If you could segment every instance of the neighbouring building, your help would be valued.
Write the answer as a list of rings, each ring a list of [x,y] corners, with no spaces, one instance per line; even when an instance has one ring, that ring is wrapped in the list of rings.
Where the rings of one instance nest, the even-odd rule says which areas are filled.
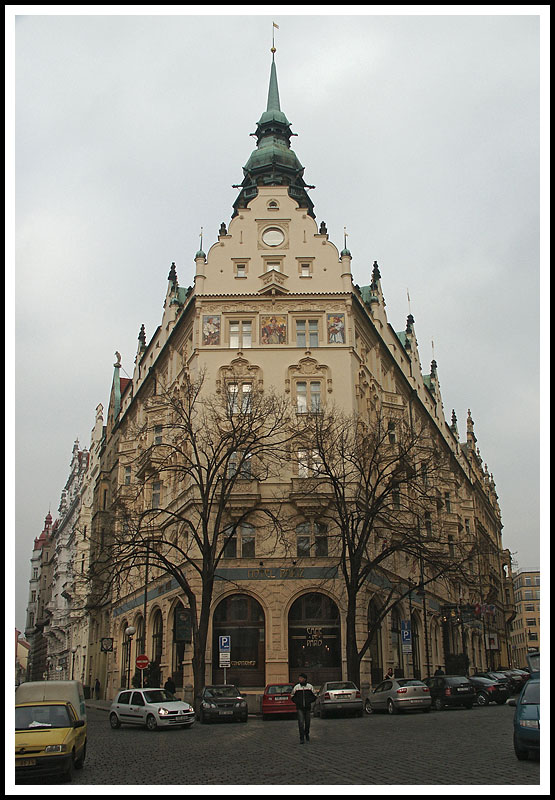
[[[470,670],[507,666],[511,659],[509,626],[515,611],[509,550],[503,549],[501,517],[494,479],[481,457],[470,410],[461,442],[455,414],[445,420],[436,361],[422,373],[413,316],[409,315],[404,330],[396,331],[387,320],[380,268],[375,261],[366,286],[354,285],[346,240],[342,250],[329,240],[325,222],[317,223],[302,165],[290,145],[292,131],[280,104],[275,63],[272,59],[267,106],[256,127],[257,146],[246,163],[229,224],[222,223],[213,245],[196,253],[193,286],[180,287],[175,263],[170,269],[161,323],[149,340],[141,327],[132,380],[120,377],[121,355],[117,353],[106,421],[97,416],[95,473],[87,490],[88,524],[92,530],[91,565],[109,544],[117,501],[140,482],[144,509],[162,504],[177,511],[187,500],[179,482],[147,478],[153,465],[144,456],[174,434],[166,429],[156,387],[177,388],[185,372],[206,375],[203,392],[230,394],[239,407],[246,407],[251,390],[274,387],[299,415],[333,402],[345,410],[365,413],[378,404],[385,414],[409,411],[422,415],[450,456],[450,473],[437,488],[437,507],[423,522],[425,530],[441,523],[446,531],[445,546],[454,552],[462,539],[476,541],[476,557],[469,566],[471,581],[442,580],[404,601],[386,617],[362,662],[361,680],[364,691],[381,679],[388,667],[405,676],[431,674],[451,656],[467,654]],[[218,636],[231,635],[232,649],[227,681],[256,691],[269,682],[291,680],[302,667],[315,683],[345,677],[345,588],[330,566],[336,563],[318,513],[318,497],[308,501],[296,490],[308,467],[309,454],[298,451],[272,484],[245,479],[244,491],[229,507],[230,521],[251,501],[271,506],[276,491],[285,492],[288,511],[299,519],[286,547],[274,542],[263,518],[241,528],[222,559],[212,600],[206,674],[206,682],[224,680],[218,661]],[[141,570],[125,594],[114,594],[91,607],[86,677],[89,684],[99,677],[105,698],[114,697],[136,655],[144,651],[159,668],[162,681],[171,674],[181,692],[189,693],[192,683],[192,648],[190,632],[184,622],[182,595],[176,581],[154,568],[148,574],[146,599]],[[67,609],[61,602],[67,578],[61,553],[53,591],[50,637],[56,645],[55,658],[67,668]],[[356,627],[362,639],[382,604],[385,586],[369,580],[360,598]],[[62,550],[73,525],[71,506],[81,484],[80,451],[75,449],[68,497],[60,508],[61,520],[55,539]],[[406,559],[394,558],[388,566],[389,572],[408,580],[411,570]],[[402,643],[403,621],[411,621],[413,645],[408,653]],[[102,596],[102,575],[96,575],[89,590]],[[137,631],[131,644],[124,632],[131,624]]]
[[[30,651],[28,661],[28,680],[36,681],[45,679],[48,674],[47,649],[47,641],[44,631],[50,622],[47,610],[50,599],[52,583],[52,563],[54,548],[52,543],[57,527],[57,521],[53,523],[50,511],[46,516],[43,530],[39,537],[35,538],[33,551],[31,559],[31,575],[29,583],[29,594],[25,632],[25,636],[30,645]]]
[[[527,666],[526,656],[530,652],[540,649],[540,570],[534,570],[528,571],[520,570],[513,575],[516,610],[516,615],[512,623],[511,632],[511,642],[513,666],[522,668]]]
[[[15,629],[15,683],[17,685],[27,680],[28,660],[30,648],[30,643],[23,638],[21,638],[21,632]]]

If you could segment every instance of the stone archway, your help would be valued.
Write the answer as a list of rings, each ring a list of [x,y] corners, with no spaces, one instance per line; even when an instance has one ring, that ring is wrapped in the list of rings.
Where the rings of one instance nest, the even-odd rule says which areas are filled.
[[[213,617],[212,654],[212,681],[217,684],[224,683],[224,669],[219,667],[219,636],[231,636],[231,666],[226,669],[226,682],[241,687],[265,687],[265,616],[263,608],[255,598],[246,594],[233,594],[221,600],[214,610]]]
[[[325,594],[318,592],[311,592],[302,595],[294,601],[289,611],[288,622],[289,680],[296,684],[299,672],[307,672],[310,682],[317,686],[332,680],[340,680],[342,676],[341,653],[341,628],[339,610],[335,602]]]

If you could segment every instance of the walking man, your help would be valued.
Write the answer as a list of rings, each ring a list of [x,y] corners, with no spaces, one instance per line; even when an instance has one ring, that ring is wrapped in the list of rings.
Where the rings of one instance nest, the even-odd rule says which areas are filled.
[[[100,699],[100,691],[101,687],[100,682],[98,678],[96,678],[94,686],[95,696],[96,700]]]
[[[316,699],[314,688],[308,681],[307,676],[304,672],[299,675],[299,682],[295,685],[291,694],[291,698],[297,707],[297,715],[299,731],[300,744],[304,744],[305,738],[307,742],[310,741],[310,721],[311,705]]]

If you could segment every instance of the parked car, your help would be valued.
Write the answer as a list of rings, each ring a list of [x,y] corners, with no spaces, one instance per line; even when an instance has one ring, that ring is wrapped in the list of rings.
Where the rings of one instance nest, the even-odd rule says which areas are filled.
[[[513,668],[513,672],[514,671],[518,673],[522,676],[524,683],[530,678],[530,671],[523,669],[517,668]]]
[[[514,669],[508,669],[506,670],[499,670],[508,676],[510,682],[512,682],[515,692],[519,694],[529,676],[525,673],[526,677],[522,674],[520,670]]]
[[[120,691],[111,705],[109,717],[110,724],[113,729],[117,729],[123,724],[146,726],[148,730],[153,731],[160,727],[181,727],[190,728],[195,720],[194,709],[186,702],[176,699],[174,695],[161,687]]]
[[[202,724],[218,720],[223,720],[227,719],[246,723],[248,719],[248,709],[247,702],[242,696],[238,688],[232,685],[210,685],[205,687],[197,698],[196,711],[197,717]]]
[[[314,706],[314,715],[322,718],[326,717],[329,713],[337,713],[342,712],[353,713],[361,717],[363,714],[363,703],[360,691],[352,681],[331,681],[323,684],[317,696]]]
[[[291,698],[291,693],[293,689],[293,684],[289,683],[285,684],[270,684],[265,687],[264,693],[262,699],[262,715],[264,721],[272,717],[297,714],[297,709]]]
[[[419,710],[423,712],[429,712],[432,704],[430,689],[423,681],[415,679],[394,678],[383,681],[374,689],[365,702],[365,710],[369,714],[379,711],[386,711],[390,714],[395,714],[401,711],[408,711]]]
[[[540,679],[533,674],[524,687],[518,698],[511,698],[508,703],[515,706],[515,712],[513,720],[513,740],[515,755],[520,760],[527,760],[531,751],[539,754],[540,746]]]
[[[453,706],[463,706],[468,709],[472,709],[474,703],[475,693],[475,689],[468,677],[456,675],[446,675],[426,678],[424,682],[429,687],[433,706],[436,710],[441,710]]]
[[[15,770],[16,780],[31,781],[38,783],[45,777],[62,777],[70,781],[74,770],[83,767],[86,754],[86,721],[80,718],[71,703],[60,700],[47,700],[23,703],[15,705]]]
[[[480,672],[475,672],[472,677],[482,677],[487,678],[496,682],[504,686],[509,692],[509,694],[514,693],[514,689],[508,676],[504,674],[499,671],[484,671]]]
[[[475,676],[470,676],[469,680],[475,689],[475,698],[474,702],[478,705],[483,706],[488,705],[491,701],[500,705],[505,704],[510,695],[509,689],[505,685],[493,680],[487,678]]]

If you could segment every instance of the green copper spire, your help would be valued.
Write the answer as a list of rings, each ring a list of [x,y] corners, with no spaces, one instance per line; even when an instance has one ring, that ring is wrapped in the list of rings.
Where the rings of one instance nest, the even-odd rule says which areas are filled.
[[[292,133],[290,129],[291,124],[285,114],[281,111],[278,86],[276,65],[272,54],[272,60],[268,93],[267,108],[258,122],[256,131],[257,145],[243,169],[244,177],[242,185],[234,187],[242,189],[235,202],[233,217],[237,214],[239,208],[245,208],[250,200],[258,194],[258,186],[287,185],[289,194],[302,208],[306,208],[309,215],[314,217],[313,204],[306,191],[309,187],[303,179],[304,169],[290,145]]]

